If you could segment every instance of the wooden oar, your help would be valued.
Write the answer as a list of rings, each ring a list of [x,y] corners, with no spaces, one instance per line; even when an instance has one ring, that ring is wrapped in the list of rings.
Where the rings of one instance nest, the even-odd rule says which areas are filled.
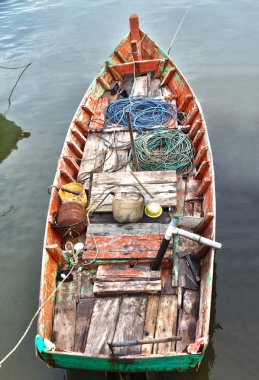
[[[181,337],[177,336],[173,336],[168,338],[148,339],[132,340],[120,342],[107,342],[107,343],[112,354],[113,356],[114,354],[114,348],[117,347],[127,347],[136,345],[153,344],[157,343],[174,342],[181,341],[182,339]]]

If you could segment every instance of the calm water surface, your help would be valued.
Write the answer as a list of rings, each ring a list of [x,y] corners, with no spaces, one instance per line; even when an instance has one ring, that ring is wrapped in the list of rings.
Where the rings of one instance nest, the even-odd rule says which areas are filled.
[[[79,102],[93,77],[110,52],[128,31],[128,16],[138,11],[142,29],[153,37],[162,47],[167,48],[189,2],[182,0],[139,1],[113,0],[38,0],[1,0],[0,5],[0,65],[16,66],[34,61],[22,78],[14,93],[11,107],[6,115],[7,121],[0,119],[1,158],[0,171],[0,256],[0,285],[0,357],[4,356],[17,341],[37,307],[44,226],[49,197],[46,189],[52,182],[68,125]],[[223,249],[216,256],[216,276],[212,317],[212,340],[198,374],[158,375],[158,379],[201,380],[256,380],[259,376],[259,327],[258,278],[259,269],[258,234],[258,153],[259,55],[258,44],[259,22],[259,5],[258,1],[195,0],[174,44],[171,55],[190,83],[201,102],[207,121],[215,162],[217,198],[217,239],[223,243]],[[103,379],[101,374],[83,376],[76,371],[66,374],[64,370],[49,369],[34,357],[34,340],[36,328],[35,324],[21,347],[0,370],[0,379],[38,380],[81,379]],[[9,93],[21,71],[0,69],[0,113],[6,112]]]

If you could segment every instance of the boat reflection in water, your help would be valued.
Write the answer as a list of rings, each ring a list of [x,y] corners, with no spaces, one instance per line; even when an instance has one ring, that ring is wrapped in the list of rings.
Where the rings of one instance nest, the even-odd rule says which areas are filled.
[[[30,132],[25,132],[18,126],[12,121],[8,120],[4,115],[0,114],[0,163],[6,159],[12,152],[13,150],[17,150],[18,149],[17,142],[23,139],[31,136]]]

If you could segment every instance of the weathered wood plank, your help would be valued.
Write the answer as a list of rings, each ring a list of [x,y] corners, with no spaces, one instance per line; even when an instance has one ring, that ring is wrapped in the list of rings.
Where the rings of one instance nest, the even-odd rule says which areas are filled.
[[[183,307],[179,315],[178,331],[177,335],[182,337],[182,340],[176,343],[176,352],[184,352],[189,344],[194,342],[195,340],[196,323],[197,323],[199,303],[199,292],[190,290],[185,290],[183,297]]]
[[[54,343],[58,349],[68,351],[73,351],[74,349],[75,328],[76,320],[76,285],[74,281],[63,283],[61,287],[58,291],[56,296],[55,309],[53,332]]]
[[[201,245],[198,250],[192,253],[191,256],[193,260],[200,261],[210,250],[210,248],[209,247],[205,245]]]
[[[134,82],[133,89],[133,97],[147,97],[148,95],[148,80],[147,76],[143,76],[141,77],[136,77]]]
[[[211,223],[214,218],[214,213],[210,212],[208,212],[198,225],[195,228],[195,232],[198,233],[202,233],[208,225],[210,223]]]
[[[144,328],[143,337],[149,339],[154,338],[155,334],[155,330],[157,317],[158,308],[159,300],[159,296],[153,295],[155,296],[150,296],[148,297],[146,313],[145,320]],[[152,344],[147,344],[149,345],[144,344],[146,345],[142,345],[141,352],[141,354],[147,355],[152,354],[153,346]]]
[[[83,185],[87,188],[89,185],[89,180],[88,178],[90,173],[94,172],[98,172],[102,171],[106,153],[108,148],[105,145],[99,134],[95,133],[89,133],[87,139],[85,146],[81,164],[78,174],[77,179],[82,181],[85,177],[86,179]]]
[[[200,217],[190,216],[182,216],[179,218],[178,225],[176,226],[180,227],[192,229],[194,229],[198,226],[199,226],[201,222],[202,222],[204,218]]]
[[[87,354],[94,354],[103,353],[106,348],[107,341],[112,341],[114,334],[117,320],[119,312],[120,301],[120,297],[114,297],[112,298],[104,298],[96,299],[89,328],[85,350],[84,352]]]
[[[179,237],[179,245],[178,252],[195,252],[199,249],[200,245],[199,243],[183,237]]]
[[[160,297],[158,309],[157,319],[156,326],[155,338],[167,338],[176,335],[177,325],[177,316],[178,312],[177,305],[177,296],[171,295],[164,295]],[[155,344],[153,349],[153,353],[161,354],[164,353],[168,353],[174,351],[175,343],[168,342],[164,343]]]
[[[75,346],[74,350],[77,352],[84,352],[87,336],[90,324],[93,309],[94,303],[94,298],[87,298],[79,300],[77,307],[76,314],[76,319],[75,340]]]
[[[162,91],[160,87],[160,79],[152,79],[150,83],[150,87],[147,96],[153,98],[157,97],[161,97],[162,95]]]
[[[92,210],[96,207],[100,201],[101,196],[105,196],[109,191],[122,192],[127,192],[138,191],[137,189],[144,195],[146,203],[154,200],[154,198],[164,207],[175,206],[177,202],[177,187],[175,177],[165,173],[169,172],[138,172],[137,177],[147,190],[144,189],[133,176],[130,172],[117,172],[115,173],[97,173],[93,175],[93,181],[91,194],[93,202],[92,205]],[[113,196],[109,195],[97,210],[97,212],[112,212],[112,202]],[[114,186],[112,190],[110,186]],[[160,173],[160,180],[158,173]],[[152,197],[148,194],[152,194]]]
[[[127,236],[138,235],[159,235],[163,236],[165,234],[168,224],[154,223],[130,223],[128,224],[106,223],[104,224],[89,224],[87,231],[87,236],[122,236],[129,235]]]
[[[150,71],[155,71],[157,70],[159,66],[164,60],[156,59],[152,60],[143,60],[135,61],[135,65],[137,62],[138,71],[141,73],[146,73]],[[133,73],[134,71],[134,63],[132,62],[128,62],[128,63],[112,65],[112,69],[113,68],[122,76]]]
[[[207,190],[211,184],[212,180],[211,177],[204,177],[202,181],[200,186],[197,191],[196,190],[195,196],[200,196],[204,195]]]
[[[121,294],[141,294],[146,293],[153,294],[157,294],[161,292],[161,280],[154,280],[152,279],[148,280],[144,280],[132,281],[112,281],[108,282],[99,281],[95,281],[93,290],[95,295],[102,296],[108,296],[116,294],[116,295]]]
[[[177,294],[177,288],[172,286],[172,279],[173,275],[171,265],[169,265],[169,267],[162,268],[161,271],[162,292],[162,294],[169,295],[173,295]]]
[[[116,330],[114,335],[113,342],[121,342],[136,339],[141,339],[143,335],[143,331],[147,298],[139,296],[140,297],[129,297],[123,298],[120,309],[119,318],[117,323]],[[129,347],[123,347],[115,349],[115,354],[121,355],[134,354],[139,354],[142,346],[131,346]]]
[[[160,196],[161,199],[165,198],[167,194],[171,194],[171,195],[176,193],[176,188],[174,185],[170,184],[161,184],[157,183],[159,184],[144,184],[145,188],[147,189],[149,193],[153,195],[153,199],[154,198],[161,193],[162,193],[161,198]],[[138,188],[145,196],[145,197],[149,196],[149,198],[151,198],[147,192],[143,189],[141,185],[134,185],[134,187],[130,185],[122,185],[114,184],[116,185],[111,185],[114,186],[114,191],[123,191],[123,189],[127,189],[124,191],[129,191],[134,192],[138,191]],[[111,186],[103,185],[99,185],[98,187],[93,187],[92,192],[92,194],[100,194],[104,192],[102,191],[108,191]],[[129,174],[127,173],[124,175],[126,176]],[[160,193],[159,191],[160,188]]]
[[[80,298],[84,298],[93,297],[93,276],[95,276],[96,271],[94,270],[90,270],[92,271],[85,271],[81,272],[81,283],[80,294]]]
[[[96,187],[104,184],[107,185],[123,185],[138,184],[137,180],[136,180],[132,174],[128,173],[122,173],[95,173],[93,177],[93,183]],[[177,182],[177,178],[176,171],[144,171],[140,172],[134,172],[135,176],[144,184],[167,184],[171,183],[175,184]]]
[[[111,146],[107,151],[103,168],[104,173],[105,172],[122,171],[126,171],[126,166],[128,162],[128,157],[129,153],[128,150],[122,147],[125,144],[130,143],[130,138],[128,132],[117,132],[108,135],[110,136],[104,135],[105,139],[108,139]],[[118,146],[122,148],[115,149],[111,149],[115,146]],[[128,149],[131,145],[127,145]]]
[[[154,259],[161,244],[161,235],[140,235],[138,236],[134,235],[132,236],[95,236],[95,243],[92,237],[87,237],[85,244],[86,250],[83,256],[83,260],[87,260],[92,259],[96,257],[96,244],[98,248],[97,260],[117,260],[121,259],[126,260],[131,260],[136,259],[141,260],[150,259]],[[165,259],[171,257],[170,249],[168,249],[165,255]]]
[[[176,214],[182,215],[184,212],[185,216],[191,216],[195,218],[197,217],[200,218],[201,216],[201,202],[186,202],[190,199],[192,199],[195,197],[195,193],[199,187],[201,182],[199,179],[196,179],[190,178],[186,181],[182,180],[184,179],[179,178],[177,185],[178,185],[177,204],[177,209]],[[192,206],[194,207],[189,207]]]
[[[161,88],[162,94],[162,95],[165,99],[170,100],[177,98],[177,95],[172,93],[172,91],[167,87],[163,87]]]
[[[161,279],[160,271],[151,271],[150,267],[146,265],[135,265],[133,268],[128,265],[124,265],[99,265],[96,276],[96,281],[109,281],[107,282],[116,281],[136,281],[136,279],[143,280],[157,280]]]

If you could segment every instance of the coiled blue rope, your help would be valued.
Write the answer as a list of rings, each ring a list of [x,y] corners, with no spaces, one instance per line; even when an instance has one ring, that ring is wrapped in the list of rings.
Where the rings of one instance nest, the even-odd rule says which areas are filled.
[[[109,105],[106,110],[106,125],[111,122],[127,128],[127,122],[126,111],[130,112],[132,128],[141,133],[147,130],[155,129],[160,126],[170,121],[167,126],[174,124],[177,118],[177,113],[176,108],[173,104],[156,99],[148,98],[138,98],[134,99],[121,99],[114,102]]]

